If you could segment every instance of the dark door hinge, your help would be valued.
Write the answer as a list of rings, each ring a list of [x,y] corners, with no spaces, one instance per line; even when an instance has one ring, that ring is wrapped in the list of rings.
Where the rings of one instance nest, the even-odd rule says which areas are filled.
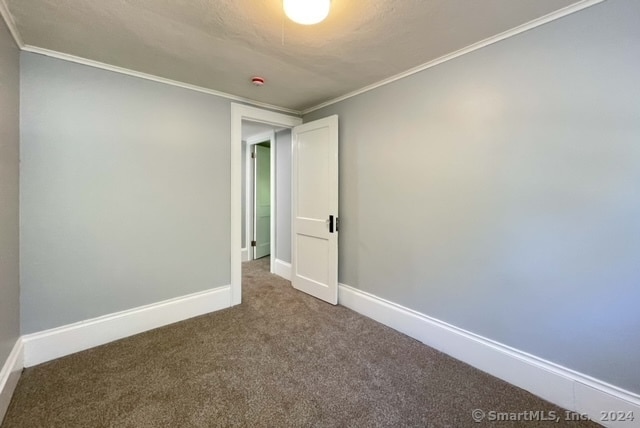
[[[253,240],[252,242],[251,240],[251,245],[252,247],[256,247],[257,243],[257,241]]]

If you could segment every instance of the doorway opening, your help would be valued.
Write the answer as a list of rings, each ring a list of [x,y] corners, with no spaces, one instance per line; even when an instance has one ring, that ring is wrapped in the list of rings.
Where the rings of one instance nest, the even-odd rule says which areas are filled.
[[[275,269],[277,232],[276,227],[278,219],[276,215],[277,200],[276,177],[276,167],[277,145],[276,135],[281,136],[283,129],[249,121],[242,121],[242,128],[243,195],[242,202],[242,262],[270,256],[270,272],[274,273]]]
[[[252,251],[249,251],[253,259],[257,259],[269,256],[271,260],[271,271],[273,274],[273,261],[276,255],[274,250],[275,236],[274,230],[275,220],[274,212],[275,208],[274,192],[275,188],[274,178],[275,172],[272,166],[274,158],[270,140],[253,145],[251,153],[253,176],[253,192],[251,200],[253,207],[251,211],[253,218],[251,224],[253,227],[251,246]]]
[[[252,232],[248,232],[246,227],[247,199],[246,181],[247,171],[247,142],[248,135],[243,135],[243,126],[263,126],[263,132],[270,132],[275,135],[278,131],[292,128],[302,123],[302,118],[234,103],[231,107],[231,267],[231,306],[241,304],[242,278],[241,274],[242,270],[241,264],[243,259],[248,259],[250,247],[246,247],[247,237]],[[277,230],[273,231],[271,225],[275,225],[278,215],[273,203],[268,211],[275,210],[270,221],[270,234],[271,272],[275,271],[275,253],[271,248],[277,243],[279,234]],[[277,134],[276,143],[270,142],[270,163],[277,155]],[[276,174],[277,165],[270,169],[270,175]],[[277,197],[277,189],[269,197]],[[270,188],[276,183],[271,179],[269,184]],[[265,138],[258,135],[258,139]]]

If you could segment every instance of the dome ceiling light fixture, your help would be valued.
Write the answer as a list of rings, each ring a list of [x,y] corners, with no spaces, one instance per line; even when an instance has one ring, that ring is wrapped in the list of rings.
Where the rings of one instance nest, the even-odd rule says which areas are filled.
[[[283,5],[284,11],[288,18],[297,23],[304,25],[311,25],[316,24],[324,20],[329,15],[331,0],[283,0]]]

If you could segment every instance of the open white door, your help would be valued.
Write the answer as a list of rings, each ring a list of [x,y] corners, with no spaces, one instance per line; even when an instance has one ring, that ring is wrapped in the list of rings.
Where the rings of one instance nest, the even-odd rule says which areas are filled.
[[[295,288],[333,304],[337,304],[338,294],[338,115],[329,117],[294,127],[292,131],[293,154],[292,159],[293,226],[292,251],[292,283]]]

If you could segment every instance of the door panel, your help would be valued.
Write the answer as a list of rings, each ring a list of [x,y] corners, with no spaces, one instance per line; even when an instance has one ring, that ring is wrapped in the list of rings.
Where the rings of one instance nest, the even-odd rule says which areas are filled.
[[[299,138],[297,160],[299,169],[304,172],[298,175],[300,188],[305,190],[299,193],[299,197],[297,201],[297,208],[299,217],[310,219],[327,219],[329,214],[329,190],[327,184],[329,180],[329,158],[327,154],[329,149],[328,128],[320,128],[320,129],[303,132]]]
[[[338,286],[337,264],[338,258],[338,233],[335,228],[330,232],[329,217],[338,217],[338,116],[332,116],[293,128],[292,136],[293,140],[293,178],[292,183],[293,203],[292,283],[295,288],[333,304],[337,304]]]
[[[299,253],[307,254],[311,257],[304,257],[299,259],[296,272],[302,278],[323,287],[328,287],[329,277],[329,273],[326,267],[329,262],[329,249],[325,239],[317,239],[308,235],[298,234],[296,238]]]

